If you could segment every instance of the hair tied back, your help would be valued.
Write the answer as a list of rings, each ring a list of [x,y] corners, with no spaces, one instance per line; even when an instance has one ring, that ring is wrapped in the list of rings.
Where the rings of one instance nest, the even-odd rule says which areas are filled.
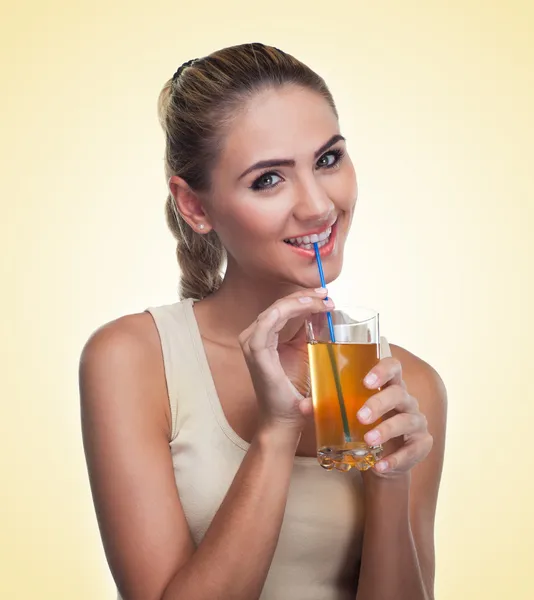
[[[174,82],[178,79],[185,68],[192,66],[195,62],[199,60],[195,58],[185,62],[177,69],[173,76],[172,81]]]

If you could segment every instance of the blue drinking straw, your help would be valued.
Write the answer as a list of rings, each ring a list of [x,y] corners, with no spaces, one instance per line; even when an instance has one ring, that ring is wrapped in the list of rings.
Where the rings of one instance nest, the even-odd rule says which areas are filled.
[[[343,395],[342,389],[333,348],[331,344],[327,344],[327,347],[331,363],[335,383],[338,397],[345,438],[345,442],[352,442]],[[315,255],[321,283],[322,288],[326,288],[326,284],[319,250],[318,243],[314,243]],[[330,333],[330,338],[332,343],[335,343],[335,337],[331,313],[329,310],[326,314]],[[329,297],[327,296],[325,300]]]
[[[326,286],[323,269],[318,246],[318,243],[314,243],[315,255],[319,273],[321,285],[324,289]],[[335,335],[333,326],[332,317],[330,311],[326,313],[327,317],[330,334],[331,342],[335,343]],[[328,299],[328,295],[325,299]]]

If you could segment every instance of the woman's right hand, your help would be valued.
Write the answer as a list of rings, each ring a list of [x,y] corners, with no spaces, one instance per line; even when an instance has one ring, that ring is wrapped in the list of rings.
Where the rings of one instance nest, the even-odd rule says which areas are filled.
[[[260,424],[265,425],[282,425],[301,430],[304,424],[305,416],[311,413],[311,399],[304,396],[298,391],[298,382],[307,379],[308,369],[307,352],[304,325],[290,341],[279,344],[279,333],[290,319],[307,317],[312,314],[326,312],[335,308],[331,299],[324,301],[327,291],[323,288],[298,291],[277,301],[259,315],[255,322],[239,335],[239,339],[252,380],[260,409]],[[284,366],[282,367],[281,354]]]

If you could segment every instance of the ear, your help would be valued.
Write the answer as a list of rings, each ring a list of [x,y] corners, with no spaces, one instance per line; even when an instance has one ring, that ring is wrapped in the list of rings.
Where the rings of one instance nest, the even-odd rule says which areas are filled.
[[[171,176],[168,183],[169,190],[174,200],[177,209],[187,223],[198,233],[208,233],[212,228],[209,218],[203,207],[201,199],[197,193],[193,191],[183,178],[176,176]]]

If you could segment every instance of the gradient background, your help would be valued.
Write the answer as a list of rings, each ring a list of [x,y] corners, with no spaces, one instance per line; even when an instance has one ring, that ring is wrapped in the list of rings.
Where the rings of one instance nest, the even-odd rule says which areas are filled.
[[[242,3],[84,0],[9,3],[1,8],[2,84],[0,119],[2,273],[0,447],[0,598],[88,600],[114,598],[115,591],[102,551],[87,480],[80,436],[77,367],[81,347],[94,328],[120,315],[175,300],[178,275],[173,242],[164,222],[163,138],[156,117],[156,99],[162,85],[182,62],[228,45],[257,40],[279,46],[308,63],[325,77],[335,96],[360,182],[360,201],[342,280],[330,287],[339,305],[369,304],[381,310],[383,333],[436,366],[449,391],[448,445],[437,519],[437,599],[534,599],[534,501],[531,427],[533,412],[531,345],[533,335],[534,117],[534,10],[531,2],[488,3],[471,0],[436,2],[351,1]]]

